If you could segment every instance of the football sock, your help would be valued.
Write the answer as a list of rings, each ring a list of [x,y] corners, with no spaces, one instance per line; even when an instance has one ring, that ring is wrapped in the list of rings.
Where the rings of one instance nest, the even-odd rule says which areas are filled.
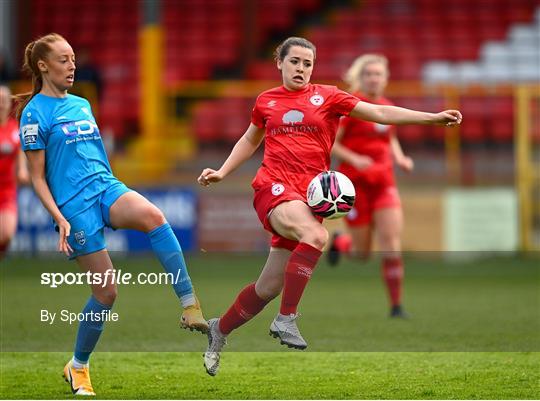
[[[148,233],[153,251],[157,256],[166,272],[172,274],[173,282],[173,287],[184,308],[196,303],[191,282],[180,245],[169,223],[166,223],[161,226],[156,228]]]
[[[228,335],[233,330],[239,327],[248,321],[260,312],[266,305],[269,301],[262,299],[256,294],[255,287],[255,283],[251,283],[244,288],[238,295],[235,301],[224,315],[219,320],[219,329],[223,335]]]
[[[89,366],[89,363],[82,363],[79,361],[74,357],[72,359],[72,365],[75,369],[79,369],[84,368]]]
[[[401,304],[401,291],[403,276],[403,264],[402,259],[399,255],[398,257],[384,257],[382,261],[382,268],[383,278],[385,282],[389,296],[390,300],[392,306],[396,306]]]
[[[352,246],[352,238],[350,234],[337,234],[334,240],[334,246],[339,252],[346,253],[350,253]]]
[[[322,252],[314,247],[306,243],[299,243],[290,256],[285,272],[284,285],[281,303],[280,312],[283,315],[295,314],[303,292],[320,257]]]
[[[85,364],[88,363],[89,358],[96,345],[103,330],[104,322],[104,315],[102,315],[102,311],[110,311],[111,306],[102,304],[92,295],[89,299],[82,312],[84,314],[85,318],[79,322],[74,354],[74,358],[81,364]],[[93,319],[89,314],[93,312]]]

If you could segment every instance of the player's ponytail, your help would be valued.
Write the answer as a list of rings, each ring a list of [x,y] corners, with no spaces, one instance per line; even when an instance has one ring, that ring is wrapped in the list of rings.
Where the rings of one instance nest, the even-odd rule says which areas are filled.
[[[38,61],[47,59],[48,55],[51,50],[50,44],[60,40],[66,40],[60,35],[55,33],[51,33],[29,43],[26,47],[24,55],[24,60],[22,68],[23,72],[31,76],[32,80],[32,91],[25,93],[15,95],[13,98],[17,105],[16,108],[16,117],[19,121],[22,111],[34,96],[41,91],[43,84],[42,76],[38,66]]]

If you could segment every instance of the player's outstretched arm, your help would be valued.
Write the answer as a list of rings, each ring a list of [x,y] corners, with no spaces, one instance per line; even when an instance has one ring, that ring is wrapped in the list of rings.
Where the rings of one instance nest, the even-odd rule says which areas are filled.
[[[73,251],[66,239],[70,236],[70,225],[58,208],[51,193],[45,177],[45,150],[30,150],[25,152],[28,161],[28,165],[33,186],[36,193],[44,206],[54,219],[59,229],[59,239],[57,249],[68,256]]]
[[[382,124],[393,125],[420,124],[429,124],[453,126],[461,124],[462,118],[461,113],[457,110],[447,110],[437,113],[422,112],[395,106],[379,105],[359,101],[350,113],[351,117],[357,118]]]
[[[260,145],[264,137],[264,131],[251,123],[250,125],[244,134],[235,145],[229,156],[218,171],[208,168],[204,169],[198,179],[199,184],[206,187],[212,183],[217,183],[223,179],[253,155],[255,151]]]

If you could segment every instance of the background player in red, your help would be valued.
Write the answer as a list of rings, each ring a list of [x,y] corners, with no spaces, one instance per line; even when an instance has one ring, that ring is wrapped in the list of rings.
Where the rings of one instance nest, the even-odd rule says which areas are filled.
[[[388,291],[391,305],[390,317],[407,317],[401,305],[401,294],[403,275],[403,264],[401,256],[401,235],[403,223],[403,216],[400,199],[393,171],[393,161],[405,171],[410,172],[415,167],[412,159],[404,155],[395,134],[395,126],[383,125],[351,118],[342,118],[336,137],[336,142],[332,151],[342,162],[337,169],[347,175],[354,182],[356,193],[355,206],[345,218],[350,234],[335,233],[328,254],[330,265],[336,265],[339,259],[340,252],[350,253],[351,247],[362,260],[370,257],[373,232],[382,255],[382,275]],[[367,54],[356,59],[346,73],[345,80],[350,85],[350,91],[362,101],[374,104],[389,105],[393,104],[383,94],[388,82],[389,72],[387,58],[381,55]]]
[[[3,258],[11,240],[15,234],[17,226],[17,180],[23,184],[28,184],[30,180],[29,175],[24,156],[19,145],[19,138],[18,123],[11,114],[12,106],[11,93],[8,87],[2,85],[0,88],[0,260]]]
[[[283,288],[280,311],[270,326],[270,334],[289,347],[304,349],[307,345],[296,325],[298,304],[315,266],[328,239],[328,233],[306,204],[306,189],[312,177],[330,167],[330,154],[340,117],[346,115],[386,124],[458,124],[462,121],[459,111],[451,110],[435,114],[414,111],[396,107],[375,105],[360,101],[355,97],[332,86],[310,84],[316,53],[314,45],[305,39],[292,37],[285,40],[276,50],[277,67],[281,72],[283,85],[264,92],[257,98],[249,126],[219,170],[204,168],[198,180],[203,187],[220,181],[253,155],[264,139],[265,143],[264,159],[252,183],[254,190],[254,206],[265,229],[273,234],[270,252],[266,263],[257,281],[246,286],[239,294],[233,304],[223,316],[209,321],[209,345],[204,359],[206,370],[211,375],[216,375],[219,365],[219,353],[226,342],[226,336],[260,312],[268,302],[280,294]]]

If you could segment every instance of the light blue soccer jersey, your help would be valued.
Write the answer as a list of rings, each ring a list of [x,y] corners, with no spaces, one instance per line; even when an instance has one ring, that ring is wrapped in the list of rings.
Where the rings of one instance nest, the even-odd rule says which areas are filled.
[[[90,207],[100,194],[118,180],[112,174],[103,143],[89,103],[86,99],[72,95],[62,98],[57,98],[36,94],[21,113],[20,128],[20,140],[23,151],[45,149],[45,170],[47,182],[57,205],[65,218],[69,219]]]

